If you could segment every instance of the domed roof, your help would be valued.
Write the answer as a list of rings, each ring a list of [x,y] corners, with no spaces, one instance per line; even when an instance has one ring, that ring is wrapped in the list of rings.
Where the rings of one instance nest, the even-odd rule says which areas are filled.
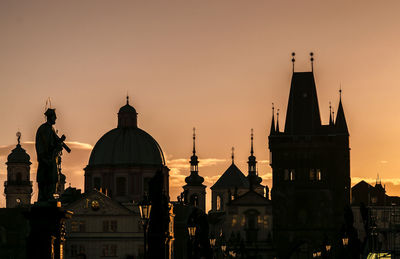
[[[122,165],[155,165],[153,166],[165,165],[163,153],[159,145],[153,137],[141,129],[137,127],[137,114],[135,108],[129,105],[129,98],[127,97],[127,104],[120,108],[118,115],[118,127],[110,131],[101,137],[92,150],[88,166],[107,165],[107,166]]]
[[[31,164],[30,159],[30,157],[26,152],[21,146],[20,144],[17,144],[16,148],[12,150],[12,151],[9,155],[7,161],[7,163],[24,163]]]
[[[146,132],[138,128],[115,128],[107,133],[97,142],[92,151],[89,161],[89,166],[100,165],[164,165],[165,163],[164,157],[161,148],[155,140]]]

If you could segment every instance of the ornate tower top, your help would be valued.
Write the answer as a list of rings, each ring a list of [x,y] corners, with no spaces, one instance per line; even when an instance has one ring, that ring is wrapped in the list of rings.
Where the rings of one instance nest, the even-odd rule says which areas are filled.
[[[189,185],[202,185],[203,181],[204,183],[204,178],[198,175],[198,163],[199,163],[197,155],[196,156],[195,141],[196,139],[195,128],[193,128],[193,153],[191,157],[190,164],[190,169],[191,173],[190,176],[189,176],[185,178],[185,182]]]

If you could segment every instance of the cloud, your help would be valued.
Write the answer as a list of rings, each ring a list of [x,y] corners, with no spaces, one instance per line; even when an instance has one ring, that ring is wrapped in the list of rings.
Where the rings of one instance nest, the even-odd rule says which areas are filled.
[[[388,162],[388,161],[383,160],[381,161],[380,162],[380,163],[385,164],[389,163]]]

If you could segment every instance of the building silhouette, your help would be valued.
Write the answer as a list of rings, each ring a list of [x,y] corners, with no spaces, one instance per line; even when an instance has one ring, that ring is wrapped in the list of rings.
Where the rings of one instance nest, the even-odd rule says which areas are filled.
[[[186,185],[183,186],[184,192],[184,196],[185,201],[191,205],[199,208],[206,212],[206,187],[203,183],[205,179],[199,175],[198,165],[199,163],[198,158],[196,154],[195,141],[196,136],[195,133],[195,129],[194,129],[193,136],[193,153],[190,160],[190,175],[185,178]]]
[[[6,163],[7,165],[7,181],[5,181],[4,186],[5,187],[4,191],[6,198],[6,208],[29,207],[31,203],[32,189],[32,182],[30,179],[30,157],[22,147],[20,143],[21,133],[18,132],[17,135],[18,139],[18,143],[9,155]]]
[[[270,160],[273,177],[273,185],[271,195],[273,207],[273,237],[279,258],[309,258],[313,251],[322,249],[327,242],[332,246],[332,253],[339,252],[340,239],[343,235],[344,210],[350,203],[350,159],[349,134],[341,98],[341,95],[335,120],[331,112],[329,124],[323,125],[321,121],[315,81],[313,72],[297,72],[293,71],[284,130],[280,132],[279,125],[279,116],[276,123],[273,114],[269,138]]]

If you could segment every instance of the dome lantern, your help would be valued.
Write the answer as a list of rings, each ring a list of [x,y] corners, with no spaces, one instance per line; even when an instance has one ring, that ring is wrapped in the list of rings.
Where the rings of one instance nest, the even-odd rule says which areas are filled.
[[[127,96],[127,102],[125,106],[121,107],[118,113],[118,128],[137,128],[137,113],[134,107],[132,107],[129,103],[129,96]]]

